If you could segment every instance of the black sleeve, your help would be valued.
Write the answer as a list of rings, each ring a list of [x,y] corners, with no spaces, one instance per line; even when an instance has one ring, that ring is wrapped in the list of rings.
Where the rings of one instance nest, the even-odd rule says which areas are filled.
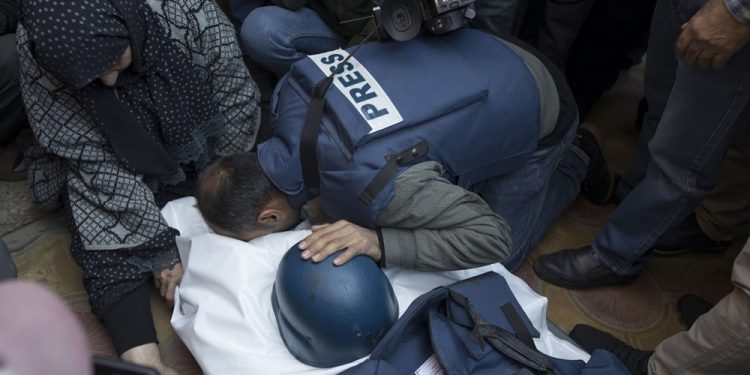
[[[0,0],[0,35],[4,35],[6,34],[15,32],[16,27],[18,23],[20,16],[21,0]]]

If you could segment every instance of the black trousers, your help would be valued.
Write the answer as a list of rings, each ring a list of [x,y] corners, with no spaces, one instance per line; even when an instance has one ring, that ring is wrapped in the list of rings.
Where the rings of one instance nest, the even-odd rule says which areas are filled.
[[[568,82],[578,103],[580,113],[585,114],[599,97],[616,82],[620,72],[639,62],[645,50],[648,38],[651,18],[656,0],[522,0],[528,2],[519,34],[520,38],[533,45],[567,74]]]
[[[20,91],[20,74],[18,54],[16,48],[16,34],[5,34],[0,37],[0,146],[4,146],[12,142],[18,133],[26,123],[26,118]]]
[[[595,4],[574,43],[566,63],[567,78],[576,98],[581,113],[587,112],[599,97],[615,84],[621,71],[629,68],[633,65],[639,63],[646,50],[650,26],[656,0],[600,0]]]
[[[157,343],[157,339],[152,316],[147,283],[143,282],[137,288],[126,294],[111,306],[107,311],[100,313],[99,317],[112,337],[115,348],[119,355],[132,348],[149,343]]]

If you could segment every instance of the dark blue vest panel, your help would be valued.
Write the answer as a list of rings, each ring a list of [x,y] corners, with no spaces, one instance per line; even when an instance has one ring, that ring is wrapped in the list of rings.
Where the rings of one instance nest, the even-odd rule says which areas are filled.
[[[567,360],[551,357],[538,351],[533,341],[539,334],[528,319],[504,278],[496,272],[487,273],[427,292],[415,300],[376,346],[367,360],[343,372],[342,375],[393,375],[427,373],[462,374],[483,375],[530,374],[583,375],[625,375],[630,373],[612,353],[601,350],[594,350],[588,363],[578,360]]]
[[[393,176],[370,200],[362,198],[362,193],[386,163],[388,156],[399,154],[421,142],[429,147],[426,154],[399,164],[395,175],[414,164],[428,159],[439,162],[446,168],[448,179],[467,189],[485,179],[507,173],[520,166],[537,147],[540,116],[539,94],[533,77],[520,57],[494,37],[476,30],[463,29],[444,36],[423,35],[408,42],[369,43],[360,47],[337,75],[326,99],[317,147],[320,177],[320,193],[324,211],[334,219],[345,219],[364,226],[374,227],[378,215],[394,197],[394,180]],[[305,187],[300,159],[300,140],[313,87],[333,71],[353,49],[333,51],[308,57],[296,63],[278,85],[273,98],[271,123],[276,134],[258,147],[262,167],[272,182],[288,196],[290,203],[298,207],[311,198]]]

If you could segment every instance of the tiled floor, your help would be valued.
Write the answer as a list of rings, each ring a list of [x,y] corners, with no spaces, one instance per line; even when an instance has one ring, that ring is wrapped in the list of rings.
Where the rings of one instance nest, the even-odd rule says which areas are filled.
[[[676,317],[674,305],[677,297],[687,292],[695,293],[715,303],[732,288],[729,279],[732,261],[742,244],[736,242],[729,250],[720,255],[692,254],[668,258],[653,258],[636,282],[626,287],[596,289],[589,291],[569,291],[546,284],[535,276],[528,261],[518,273],[538,292],[549,297],[549,318],[567,331],[577,323],[587,323],[604,328],[638,347],[650,349],[663,339],[682,329]],[[105,331],[90,312],[81,281],[81,271],[74,263],[68,251],[70,238],[63,221],[57,213],[46,213],[23,202],[29,198],[23,183],[0,183],[0,195],[4,202],[0,208],[0,234],[13,251],[13,257],[18,266],[20,278],[36,280],[55,290],[79,316],[89,336],[94,353],[102,355],[114,355],[113,347]],[[586,120],[597,124],[606,139],[604,145],[606,156],[614,170],[621,172],[628,167],[637,133],[633,125],[636,105],[642,94],[641,84],[642,66],[624,74],[617,87],[605,96]],[[597,207],[580,197],[551,229],[532,256],[532,260],[542,254],[589,243],[594,237],[598,228],[615,206]],[[185,374],[197,374],[201,371],[169,326],[169,311],[154,291],[152,295],[152,304],[162,351],[167,363]],[[27,224],[18,229],[13,220]]]

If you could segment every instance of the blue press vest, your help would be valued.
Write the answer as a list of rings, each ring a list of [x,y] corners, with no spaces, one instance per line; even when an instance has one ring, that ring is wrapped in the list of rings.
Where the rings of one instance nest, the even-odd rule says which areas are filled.
[[[415,374],[428,363],[448,374],[494,375],[502,374],[609,375],[625,375],[631,373],[612,353],[599,349],[592,352],[588,362],[550,357],[538,351],[532,339],[541,337],[525,313],[505,279],[495,272],[489,272],[429,291],[412,302],[404,313],[377,345],[367,360],[340,373],[344,375],[388,375]]]
[[[326,98],[317,143],[321,201],[324,211],[333,219],[345,219],[362,226],[374,227],[379,214],[393,198],[395,176],[410,166],[422,161],[433,160],[443,164],[449,180],[467,189],[488,178],[505,174],[519,167],[537,147],[540,123],[540,98],[534,79],[522,59],[495,37],[473,29],[462,29],[443,36],[422,35],[408,42],[369,43],[361,46],[335,77]],[[296,63],[275,89],[272,104],[272,125],[276,134],[258,147],[261,166],[274,185],[284,192],[293,206],[299,207],[313,197],[306,188],[300,158],[300,140],[314,86],[333,72],[348,54],[343,49],[307,57]],[[375,178],[388,164],[389,159],[395,173],[381,173],[387,179]]]

